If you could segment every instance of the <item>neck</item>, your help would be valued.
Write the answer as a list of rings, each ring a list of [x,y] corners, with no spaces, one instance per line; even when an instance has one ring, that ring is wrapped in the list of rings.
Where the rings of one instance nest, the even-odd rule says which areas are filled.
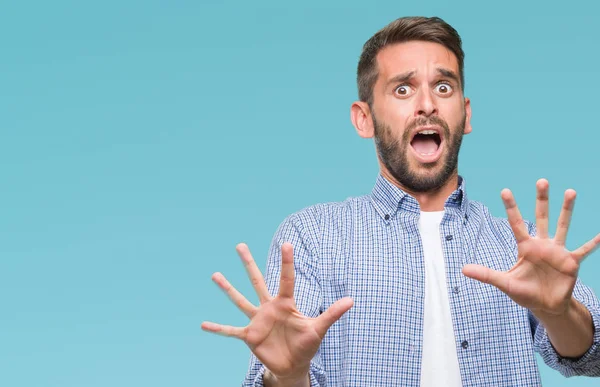
[[[443,185],[433,190],[425,192],[414,192],[403,185],[388,172],[386,168],[381,168],[381,173],[386,179],[399,188],[413,197],[418,201],[421,211],[429,212],[434,211],[444,211],[444,205],[447,199],[458,187],[458,172],[456,169]]]

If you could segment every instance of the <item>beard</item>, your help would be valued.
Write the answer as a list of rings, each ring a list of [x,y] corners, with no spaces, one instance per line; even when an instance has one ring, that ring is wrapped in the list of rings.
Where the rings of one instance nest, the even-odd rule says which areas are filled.
[[[377,122],[375,116],[372,115],[375,132],[375,142],[378,154],[382,163],[393,177],[405,188],[413,192],[434,192],[441,188],[457,170],[459,152],[462,141],[466,119],[465,112],[460,123],[452,132],[445,121],[436,115],[428,118],[421,117],[413,121],[405,130],[401,140],[394,137],[392,127],[384,123]],[[436,125],[442,128],[444,143],[439,145],[445,147],[442,157],[434,163],[421,164],[418,168],[426,171],[420,171],[411,167],[409,161],[409,151],[412,130],[418,126],[425,126],[427,125]]]

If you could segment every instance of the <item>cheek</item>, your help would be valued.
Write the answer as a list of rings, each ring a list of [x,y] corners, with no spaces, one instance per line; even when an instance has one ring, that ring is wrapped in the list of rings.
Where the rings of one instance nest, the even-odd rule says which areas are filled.
[[[465,109],[463,104],[459,101],[444,101],[445,103],[440,103],[440,114],[445,120],[451,128],[456,126],[461,123],[465,114]]]
[[[410,120],[414,118],[414,109],[413,105],[411,101],[400,100],[393,98],[386,107],[386,113],[389,120],[394,122],[398,124],[406,125]]]
[[[391,134],[395,137],[399,139],[403,137],[405,133],[408,126],[413,119],[411,114],[407,112],[400,106],[394,106],[391,108],[386,110],[384,119],[386,124],[391,130]]]

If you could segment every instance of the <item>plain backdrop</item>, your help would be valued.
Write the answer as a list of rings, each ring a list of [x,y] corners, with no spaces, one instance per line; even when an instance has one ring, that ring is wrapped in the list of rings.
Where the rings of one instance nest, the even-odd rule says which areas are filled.
[[[494,215],[505,216],[499,191],[511,187],[525,217],[533,220],[536,179],[546,176],[551,184],[551,222],[556,222],[564,190],[572,187],[579,193],[567,246],[573,249],[600,232],[598,107],[600,91],[598,5],[594,2],[501,1],[218,1],[2,1],[0,9],[0,372],[0,386],[80,387],[85,386],[239,386],[248,365],[249,350],[240,342],[200,331],[204,319],[234,325],[244,325],[247,320],[209,278],[214,271],[222,271],[250,300],[257,301],[234,249],[238,242],[246,241],[263,269],[273,231],[288,214],[314,204],[370,193],[378,172],[373,142],[358,138],[349,120],[349,106],[356,98],[355,71],[362,44],[379,29],[397,17],[410,15],[441,16],[461,33],[465,48],[466,95],[472,99],[474,133],[465,137],[459,163],[470,198],[486,203]],[[584,282],[600,293],[600,252],[586,259],[579,273]],[[567,379],[542,364],[544,386],[593,386],[599,381],[582,378]]]

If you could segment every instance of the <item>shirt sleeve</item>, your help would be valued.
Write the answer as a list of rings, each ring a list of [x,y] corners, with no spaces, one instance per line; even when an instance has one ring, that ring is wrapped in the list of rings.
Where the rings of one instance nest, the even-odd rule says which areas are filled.
[[[295,277],[294,296],[298,310],[306,316],[315,318],[321,313],[323,304],[317,262],[317,248],[315,238],[311,238],[310,234],[314,234],[314,230],[303,225],[303,214],[292,214],[281,223],[274,236],[269,249],[265,279],[270,295],[278,294],[281,268],[281,247],[284,242],[292,243],[294,250],[294,259]],[[253,387],[264,386],[263,379],[265,368],[255,356],[251,353],[248,372],[241,386],[246,387]],[[310,373],[311,387],[326,387],[326,377],[319,350],[311,362]]]
[[[532,330],[534,337],[534,348],[541,356],[544,362],[550,367],[558,371],[565,376],[600,376],[600,302],[592,289],[585,285],[578,279],[575,286],[573,293],[574,298],[586,307],[590,313],[592,318],[594,329],[593,343],[586,353],[578,358],[566,358],[559,355],[551,343],[546,330],[542,324],[535,318],[531,312],[529,313],[532,324]],[[529,232],[531,236],[536,236],[536,229],[534,224],[529,224]]]
[[[584,305],[590,313],[593,321],[594,329],[593,343],[586,353],[577,359],[561,357],[556,351],[552,345],[548,336],[546,329],[530,313],[534,328],[534,348],[541,356],[544,362],[550,367],[555,369],[565,376],[600,376],[600,306],[597,298],[589,287],[585,286],[578,280],[573,293],[574,298]]]

